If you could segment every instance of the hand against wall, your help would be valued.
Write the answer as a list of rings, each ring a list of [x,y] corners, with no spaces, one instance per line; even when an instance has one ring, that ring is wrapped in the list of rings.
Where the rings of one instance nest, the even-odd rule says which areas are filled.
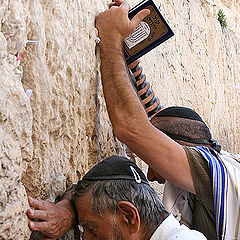
[[[123,0],[112,0],[112,3],[109,4],[109,8],[111,8],[113,6],[119,6],[125,1]]]
[[[44,240],[51,239],[56,239],[62,236],[72,228],[76,221],[74,209],[70,201],[65,199],[56,204],[47,201],[34,199],[28,196],[29,206],[34,209],[27,209],[27,214],[30,219],[29,226],[30,230],[35,231],[39,231],[45,236]]]
[[[123,0],[113,0],[112,3],[109,4],[109,8],[111,8],[113,6],[119,6],[125,1]],[[138,59],[136,60],[128,66],[130,70],[131,69],[138,65],[140,62],[140,60]]]
[[[115,42],[120,43],[132,32],[143,18],[147,16],[147,15],[151,12],[147,9],[142,10],[135,15],[133,19],[129,20],[128,16],[128,12],[130,8],[129,4],[123,0],[122,4],[120,1],[115,1],[117,2],[113,2],[110,6],[111,8],[99,14],[96,21],[96,28],[97,28],[99,32],[99,36],[101,40],[101,43],[107,43],[111,44]],[[121,3],[121,4],[118,8],[117,4],[118,5]]]

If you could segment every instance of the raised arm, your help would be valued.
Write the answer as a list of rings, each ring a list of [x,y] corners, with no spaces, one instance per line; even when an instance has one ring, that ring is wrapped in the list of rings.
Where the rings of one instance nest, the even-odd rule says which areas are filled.
[[[149,119],[152,119],[158,112],[162,110],[162,105],[161,105],[158,97],[156,97],[154,92],[151,88],[150,83],[147,81],[146,76],[143,72],[143,68],[140,64],[140,60],[138,58],[137,60],[130,64],[128,66],[131,80],[143,105],[145,109]],[[120,6],[123,2],[123,0],[116,0],[111,2],[109,6],[109,7],[116,6]]]
[[[187,157],[183,148],[160,131],[151,125],[145,112],[144,108],[139,99],[130,81],[122,50],[122,42],[134,29],[141,20],[149,14],[149,10],[142,10],[130,21],[128,18],[129,5],[124,1],[118,8],[114,6],[99,15],[96,22],[96,26],[98,30],[101,41],[99,45],[101,57],[101,69],[103,89],[109,115],[115,134],[119,140],[126,144],[129,148],[154,169],[163,177],[172,183],[188,191],[194,192],[193,184]]]

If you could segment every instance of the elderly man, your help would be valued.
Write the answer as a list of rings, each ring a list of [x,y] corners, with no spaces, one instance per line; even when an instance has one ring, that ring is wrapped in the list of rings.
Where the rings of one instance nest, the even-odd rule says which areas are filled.
[[[187,240],[206,240],[203,234],[195,230],[191,230],[185,226],[180,224],[173,216],[166,211],[155,191],[151,188],[145,176],[141,170],[136,164],[127,158],[116,156],[112,156],[105,159],[95,166],[74,186],[71,199],[75,206],[77,212],[78,220],[82,233],[82,238],[88,240],[92,239],[121,240],[155,240],[159,239],[166,240],[180,239]],[[57,228],[58,234],[62,234],[61,226],[64,230],[68,227],[63,224]],[[35,217],[41,215],[43,210],[39,209],[39,205],[35,205],[39,210],[35,211]],[[60,236],[52,235],[45,239],[55,239]],[[42,208],[47,201],[37,201],[42,204]],[[70,213],[69,218],[73,219]],[[62,216],[54,216],[56,218]],[[47,219],[47,214],[44,215]]]
[[[136,164],[125,158],[117,156],[112,156],[105,159],[91,169],[76,186],[74,190],[75,205],[77,210],[79,223],[83,230],[83,239],[110,239],[125,240],[137,239],[142,240],[153,239],[192,239],[206,239],[202,234],[194,230],[189,230],[186,226],[181,226],[176,219],[165,210],[160,200],[155,192],[150,186],[142,171],[138,168]]]

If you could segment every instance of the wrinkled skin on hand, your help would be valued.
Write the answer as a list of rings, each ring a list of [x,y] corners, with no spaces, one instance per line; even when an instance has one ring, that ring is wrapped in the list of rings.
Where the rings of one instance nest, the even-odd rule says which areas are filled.
[[[60,202],[56,204],[47,201],[34,199],[30,197],[28,197],[29,204],[31,208],[27,210],[27,214],[30,219],[29,226],[30,230],[37,231],[41,232],[44,236],[44,240],[52,239],[56,239],[62,236],[72,228],[76,221],[75,216],[74,208],[69,200],[64,199]]]
[[[110,9],[100,13],[96,20],[96,27],[98,30],[100,39],[101,39],[100,45],[108,42],[113,43],[111,42],[121,43],[129,34],[133,32],[133,31],[141,20],[149,14],[151,12],[147,9],[144,9],[139,12],[135,15],[133,19],[129,20],[128,16],[128,12],[130,8],[129,4],[126,2],[117,0],[110,4]]]

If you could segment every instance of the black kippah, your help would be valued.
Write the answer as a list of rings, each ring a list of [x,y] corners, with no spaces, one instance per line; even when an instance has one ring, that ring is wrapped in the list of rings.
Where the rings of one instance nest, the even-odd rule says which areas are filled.
[[[103,160],[86,173],[86,175],[81,179],[84,180],[92,181],[111,180],[132,180],[137,182],[138,183],[142,183],[149,184],[148,181],[145,176],[141,169],[132,161],[124,157],[116,156],[112,156]]]
[[[196,120],[204,123],[204,122],[198,113],[197,113],[193,110],[189,108],[184,107],[174,106],[175,107],[170,107],[166,108],[161,111],[160,111],[154,116],[156,117],[160,117],[164,116],[175,117],[184,118],[194,120]]]

